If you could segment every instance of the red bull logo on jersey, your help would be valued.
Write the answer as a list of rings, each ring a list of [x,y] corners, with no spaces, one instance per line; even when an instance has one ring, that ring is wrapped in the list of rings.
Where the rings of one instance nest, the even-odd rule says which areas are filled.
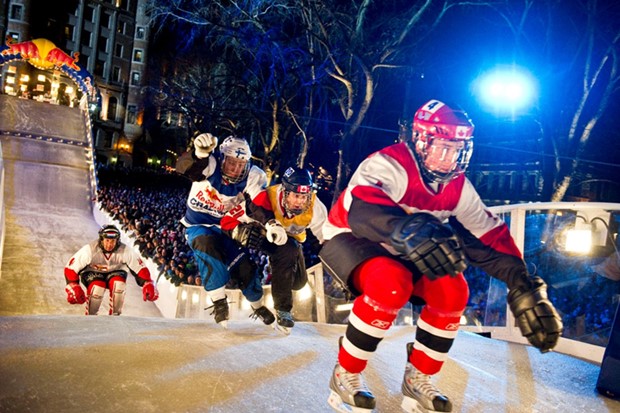
[[[220,217],[224,215],[227,209],[218,192],[209,186],[204,189],[199,189],[189,202],[192,207],[200,209],[214,216]]]
[[[219,195],[219,193],[214,189],[208,186],[207,187],[204,191],[206,197],[210,199],[215,202],[219,202],[221,203],[223,202]]]

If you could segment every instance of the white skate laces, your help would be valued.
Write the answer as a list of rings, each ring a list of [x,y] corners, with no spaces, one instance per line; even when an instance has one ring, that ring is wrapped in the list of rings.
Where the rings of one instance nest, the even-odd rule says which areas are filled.
[[[361,373],[350,373],[340,366],[338,365],[336,375],[340,382],[349,393],[354,394],[360,392],[370,392],[365,382]]]
[[[423,374],[414,368],[412,364],[408,362],[406,366],[405,373],[402,385],[402,391],[404,398],[401,406],[403,410],[409,413],[448,412],[452,412],[452,405],[448,398],[432,383],[430,375]]]
[[[350,373],[338,364],[336,364],[330,383],[330,387],[331,393],[328,402],[335,411],[343,413],[357,412],[361,413],[372,412],[375,406],[375,399],[366,384],[361,373]]]

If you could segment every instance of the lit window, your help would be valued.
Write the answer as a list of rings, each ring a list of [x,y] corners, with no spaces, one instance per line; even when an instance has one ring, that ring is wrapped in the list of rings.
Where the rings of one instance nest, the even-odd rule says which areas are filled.
[[[133,57],[133,61],[136,62],[141,63],[143,60],[143,50],[141,49],[134,49]]]

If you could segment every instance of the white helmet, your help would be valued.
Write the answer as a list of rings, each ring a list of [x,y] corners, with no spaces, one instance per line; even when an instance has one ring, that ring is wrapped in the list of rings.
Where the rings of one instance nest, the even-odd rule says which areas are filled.
[[[232,136],[227,136],[219,147],[221,156],[221,170],[223,179],[227,182],[234,184],[242,181],[247,177],[251,164],[251,150],[247,141],[243,138]],[[226,175],[224,166],[227,160],[228,159],[238,159],[246,161],[244,172],[236,176]]]

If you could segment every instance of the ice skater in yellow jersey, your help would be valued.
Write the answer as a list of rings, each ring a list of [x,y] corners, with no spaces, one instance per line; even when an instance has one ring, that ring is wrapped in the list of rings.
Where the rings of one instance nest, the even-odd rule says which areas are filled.
[[[309,171],[300,168],[292,167],[286,170],[282,178],[282,183],[270,186],[261,192],[252,200],[238,206],[232,210],[222,219],[222,229],[228,231],[235,240],[245,247],[259,249],[269,256],[272,275],[271,283],[277,322],[274,327],[288,335],[295,324],[291,313],[293,305],[292,291],[302,289],[307,282],[305,262],[301,244],[307,240],[307,229],[313,233],[313,242],[320,244],[323,240],[321,229],[327,217],[327,209],[313,190],[313,181]]]

